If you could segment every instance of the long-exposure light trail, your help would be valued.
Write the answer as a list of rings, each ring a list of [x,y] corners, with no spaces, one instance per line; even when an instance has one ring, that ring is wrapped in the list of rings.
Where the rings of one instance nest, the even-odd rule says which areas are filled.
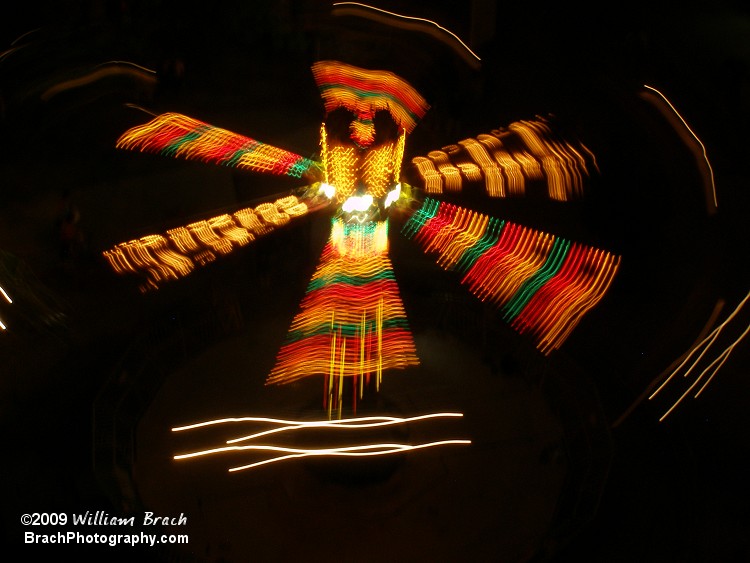
[[[13,302],[11,298],[2,286],[0,286],[0,294],[2,294],[3,298],[10,304],[14,303]],[[7,330],[7,325],[0,318],[0,330],[4,330],[3,331]]]
[[[263,417],[239,417],[218,419],[172,428],[172,432],[177,432],[222,424],[244,422],[253,422],[277,424],[282,426],[278,428],[234,439],[228,440],[227,444],[252,439],[273,433],[304,428],[336,427],[349,429],[354,428],[368,428],[413,422],[435,418],[447,418],[462,417],[463,413],[447,412],[433,413],[404,418],[387,416],[378,416],[325,420],[300,421]]]
[[[446,28],[433,21],[428,19],[404,15],[389,11],[362,3],[354,2],[337,2],[333,4],[334,8],[345,7],[359,7],[364,8],[385,14],[402,20],[408,22],[415,22],[418,24],[428,24],[434,26],[443,32],[449,35],[459,43],[463,48],[468,53],[478,62],[482,59],[463,42],[457,35]]]
[[[719,336],[731,321],[738,315],[750,298],[749,291],[728,317],[685,354],[683,359],[660,386],[649,396],[649,400],[653,400],[673,379],[680,372],[689,364],[682,377],[686,378],[691,374],[704,358],[712,349]],[[680,403],[702,383],[695,395],[697,399],[727,360],[736,347],[747,335],[750,331],[749,324],[733,342],[716,355],[675,402],[662,416],[659,420],[662,421],[678,407]],[[710,371],[708,378],[704,379]]]
[[[414,451],[427,448],[448,445],[471,445],[471,440],[444,440],[440,441],[418,444],[375,444],[345,448],[313,450],[297,450],[285,448],[266,448],[278,451],[288,451],[295,452],[290,455],[282,456],[242,466],[230,468],[229,473],[290,459],[314,456],[329,456],[362,457],[379,456]],[[378,451],[361,451],[375,448]]]
[[[714,212],[718,206],[718,202],[714,176],[713,170],[708,157],[705,146],[683,117],[665,95],[657,89],[651,86],[644,84],[644,88],[656,93],[663,102],[667,104],[673,115],[677,117],[684,128],[700,147],[700,151],[696,150],[694,146],[690,146],[697,157],[699,152],[701,157],[696,159],[700,162],[700,158],[704,160],[708,170],[709,185],[712,198],[713,208],[709,209],[710,212]]]
[[[241,442],[246,442],[276,433],[302,431],[312,429],[324,429],[335,433],[339,431],[364,430],[381,427],[427,421],[433,419],[455,419],[463,417],[463,413],[451,412],[437,412],[407,417],[377,416],[359,417],[331,420],[310,420],[302,421],[264,417],[233,417],[216,419],[172,428],[173,433],[235,423],[257,423],[279,425],[274,428],[227,440],[221,446],[175,455],[175,461],[231,452],[277,452],[286,454],[232,468],[228,471],[236,471],[291,459],[318,456],[361,457],[387,455],[446,445],[468,445],[472,441],[464,439],[451,439],[413,444],[403,443],[381,443],[344,445],[336,447],[302,448],[267,443],[235,445]]]
[[[0,294],[2,294],[6,301],[10,304],[14,303],[13,302],[11,298],[2,286],[0,286]]]

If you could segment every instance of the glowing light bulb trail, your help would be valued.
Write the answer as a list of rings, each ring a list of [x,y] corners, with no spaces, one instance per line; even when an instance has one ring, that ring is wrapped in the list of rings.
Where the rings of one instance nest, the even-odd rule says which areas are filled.
[[[433,196],[461,192],[466,186],[480,182],[484,184],[487,195],[494,198],[518,197],[526,195],[531,184],[544,184],[550,199],[564,201],[579,199],[583,194],[583,179],[591,175],[591,169],[598,170],[595,156],[583,143],[565,139],[555,129],[551,119],[541,118],[533,120],[521,120],[510,124],[507,129],[497,129],[430,152],[425,156],[415,156],[411,161],[425,188],[426,193]]]
[[[312,71],[325,105],[327,114],[338,108],[343,107],[355,113],[357,117],[350,127],[352,139],[361,147],[368,147],[374,143],[374,116],[377,111],[388,111],[401,129],[410,134],[429,107],[424,99],[410,84],[393,73],[386,71],[373,71],[360,68],[338,61],[318,61],[312,65]]]
[[[379,388],[383,370],[402,369],[419,363],[388,255],[387,222],[347,223],[337,218],[332,224],[332,233],[300,306],[300,311],[293,320],[286,341],[278,353],[276,364],[267,378],[267,384],[290,383],[304,377],[322,376],[324,385],[324,406],[331,415],[341,413],[344,383],[351,382],[352,407],[355,413],[357,399],[362,397],[365,386]]]
[[[706,147],[684,118],[664,94],[656,88],[643,84],[647,91],[641,96],[656,106],[674,126],[676,131],[681,135],[692,152],[700,169],[705,163],[704,185],[707,196],[708,213],[714,214],[718,207],[718,200],[713,169],[707,154]],[[659,97],[655,98],[650,93],[654,93]]]
[[[228,166],[251,170],[257,172],[291,176],[297,178],[316,170],[317,164],[311,160],[287,151],[177,113],[166,113],[156,117],[147,123],[131,128],[120,137],[116,144],[117,148],[146,152]]]
[[[407,417],[377,416],[353,418],[344,418],[336,420],[293,420],[262,417],[241,417],[216,419],[172,428],[173,433],[225,425],[254,423],[273,426],[273,428],[226,440],[224,445],[175,455],[174,460],[185,460],[218,454],[239,453],[261,454],[271,452],[285,454],[259,460],[252,463],[229,468],[230,473],[288,460],[309,457],[372,457],[414,452],[423,449],[443,446],[468,445],[472,442],[466,439],[448,439],[411,444],[406,443],[383,442],[310,448],[294,447],[268,443],[236,445],[240,442],[247,442],[275,434],[298,434],[310,429],[324,430],[328,433],[337,434],[354,429],[365,431],[379,427],[422,423],[436,419],[456,419],[464,417],[462,413],[450,412],[439,412]],[[361,432],[357,440],[363,440]]]
[[[142,291],[157,289],[166,282],[186,276],[198,267],[214,262],[218,256],[226,255],[287,224],[293,219],[307,214],[314,204],[292,195],[279,198],[272,202],[262,203],[253,208],[243,208],[231,214],[224,214],[170,229],[161,234],[153,234],[120,243],[102,253],[112,269],[119,274],[139,274],[144,280],[140,287]]]
[[[427,197],[422,207],[415,212],[403,227],[403,235],[413,239],[429,254],[436,254],[438,264],[445,269],[457,271],[463,275],[462,281],[476,297],[500,307],[504,320],[521,333],[531,335],[540,351],[546,354],[560,347],[587,311],[596,305],[607,291],[619,267],[620,258],[607,252],[571,242],[533,229],[502,221],[447,203],[438,203]]]
[[[447,35],[461,47],[456,50],[460,53],[466,53],[468,61],[475,63],[474,66],[481,62],[481,58],[457,35],[446,28],[431,20],[417,17],[409,16],[389,11],[362,3],[354,2],[337,2],[333,4],[335,10],[334,13],[346,13],[342,8],[361,8],[392,17],[401,22],[403,27],[429,32],[434,28]]]
[[[660,419],[661,422],[674,411],[681,403],[689,395],[700,385],[693,398],[698,398],[723,366],[737,346],[750,332],[750,324],[724,348],[719,353],[715,353],[715,349],[718,345],[717,341],[722,333],[728,328],[744,308],[750,299],[750,292],[748,292],[726,319],[717,326],[706,336],[691,348],[681,357],[679,362],[662,384],[649,396],[649,400],[654,400],[670,383],[674,384],[673,380],[678,374],[682,373],[684,379],[688,378],[695,370],[700,369],[701,363],[713,353],[713,357],[692,382]]]

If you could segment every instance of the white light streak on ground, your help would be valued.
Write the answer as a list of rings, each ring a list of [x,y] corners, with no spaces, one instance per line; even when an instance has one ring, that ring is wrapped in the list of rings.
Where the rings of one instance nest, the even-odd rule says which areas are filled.
[[[380,443],[333,447],[309,448],[288,447],[273,444],[227,445],[176,455],[174,460],[180,460],[222,453],[256,451],[280,452],[285,454],[245,465],[229,468],[230,472],[239,471],[294,458],[335,456],[340,457],[359,457],[387,455],[446,445],[469,445],[471,440],[455,439],[414,444],[396,443]],[[275,433],[295,431],[314,428],[333,431],[340,430],[365,429],[423,421],[440,418],[462,418],[462,413],[429,413],[405,418],[385,416],[364,417],[344,419],[299,421],[262,417],[243,417],[218,419],[172,428],[173,433],[231,423],[261,423],[278,425],[278,427],[248,435],[229,439],[224,443],[231,444],[248,441]]]

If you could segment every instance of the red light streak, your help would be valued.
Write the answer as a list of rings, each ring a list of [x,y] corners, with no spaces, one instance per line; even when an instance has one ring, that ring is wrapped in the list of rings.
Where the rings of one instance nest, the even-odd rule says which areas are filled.
[[[417,242],[426,253],[437,255],[437,263],[446,270],[457,270],[463,274],[462,283],[481,300],[490,302],[503,310],[504,316],[519,333],[531,335],[539,350],[546,354],[560,347],[587,312],[599,302],[606,293],[619,267],[620,258],[598,249],[577,244],[557,246],[557,238],[553,235],[511,223],[504,223],[493,245],[482,248],[478,246],[490,225],[490,217],[445,202],[437,204],[428,198],[404,227],[403,233]],[[439,205],[431,218],[423,209],[433,209],[434,205]],[[467,262],[464,257],[472,255],[476,245],[476,256]],[[561,251],[565,253],[558,266]]]

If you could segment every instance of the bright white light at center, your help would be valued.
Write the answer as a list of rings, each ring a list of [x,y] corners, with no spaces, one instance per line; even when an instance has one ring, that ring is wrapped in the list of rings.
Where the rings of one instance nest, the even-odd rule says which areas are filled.
[[[384,207],[387,208],[393,203],[398,200],[401,194],[401,185],[399,182],[387,195],[384,203]]]
[[[328,199],[332,199],[335,194],[335,187],[329,184],[325,183],[321,183],[320,186],[318,193],[324,193],[324,194]]]
[[[342,207],[344,212],[351,213],[355,211],[364,212],[371,208],[373,202],[373,198],[370,194],[362,196],[352,196],[345,201]]]

